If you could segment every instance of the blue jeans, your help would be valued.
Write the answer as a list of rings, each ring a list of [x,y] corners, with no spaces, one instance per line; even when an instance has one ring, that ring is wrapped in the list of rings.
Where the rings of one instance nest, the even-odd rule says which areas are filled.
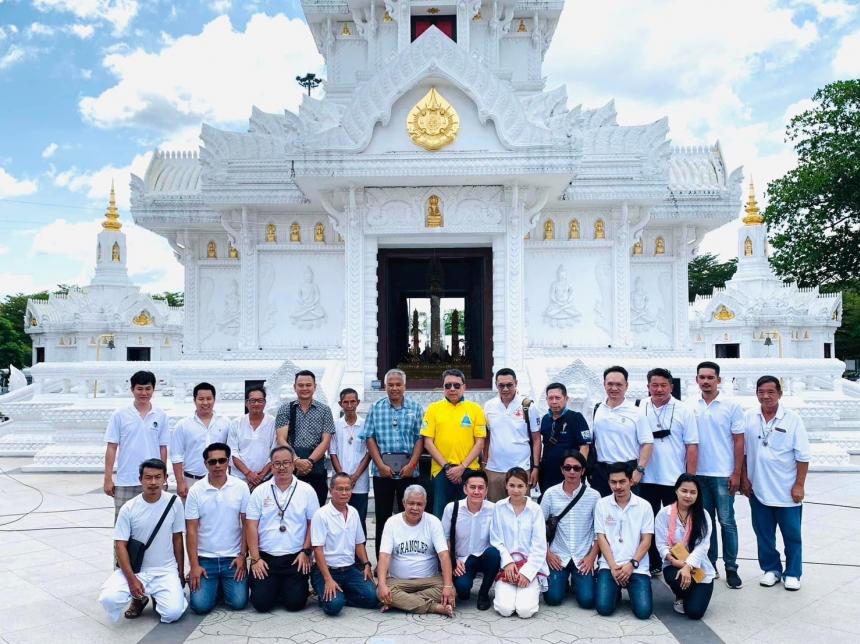
[[[571,560],[566,567],[561,570],[550,570],[548,581],[548,588],[544,595],[545,604],[556,607],[562,603],[567,592],[569,582],[578,604],[581,608],[589,610],[593,609],[595,605],[595,578],[593,574],[581,574],[574,564]]]
[[[248,602],[248,575],[241,581],[235,581],[235,575],[236,569],[231,567],[235,558],[227,557],[211,558],[199,557],[200,566],[205,570],[207,577],[201,577],[200,584],[197,590],[190,593],[190,607],[193,613],[204,614],[211,612],[218,601],[219,593],[223,596],[225,604],[232,610],[243,610]]]
[[[650,575],[633,573],[627,586],[634,615],[639,619],[649,619],[652,613],[653,604]],[[611,616],[615,611],[620,593],[620,589],[609,569],[600,569],[597,574],[596,593],[596,599],[595,603],[597,612],[602,616]]]
[[[367,536],[366,521],[369,493],[352,493],[351,497],[348,503],[357,510],[359,516],[360,524],[364,532],[365,537]]]
[[[752,524],[757,540],[758,557],[760,568],[765,572],[773,572],[779,575],[800,578],[802,574],[802,543],[801,532],[802,506],[784,507],[765,506],[753,494],[750,498],[750,504]],[[783,568],[779,553],[776,548],[776,529],[778,525],[785,547],[785,568]]]
[[[712,521],[713,528],[708,556],[712,564],[716,565],[718,554],[716,520],[718,516],[721,531],[724,565],[726,570],[737,570],[738,532],[734,512],[734,495],[728,491],[728,477],[698,476],[702,492],[703,504]]]
[[[446,477],[444,471],[440,471],[433,479],[433,508],[432,513],[441,520],[445,506],[450,502],[462,499],[464,498],[463,487],[461,484],[454,484]]]
[[[318,596],[320,605],[325,614],[332,616],[338,615],[345,605],[361,608],[373,609],[379,606],[374,582],[364,579],[363,569],[353,566],[341,568],[330,568],[330,573],[335,582],[339,585],[342,591],[337,591],[334,597],[328,601],[323,599],[325,583],[322,573],[315,565],[311,572],[311,584]]]
[[[482,581],[479,591],[479,596],[487,596],[500,569],[500,554],[495,547],[490,546],[479,556],[470,555],[464,562],[465,572],[462,576],[454,576],[453,583],[459,599],[465,600],[469,598],[475,577],[478,573],[482,573]]]

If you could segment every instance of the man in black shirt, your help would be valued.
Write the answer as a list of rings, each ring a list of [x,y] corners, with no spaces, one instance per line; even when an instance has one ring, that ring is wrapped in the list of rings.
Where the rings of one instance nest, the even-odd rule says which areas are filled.
[[[577,450],[587,457],[592,435],[583,414],[567,408],[568,400],[567,390],[564,384],[555,381],[546,387],[546,398],[549,409],[548,413],[541,419],[542,453],[539,469],[539,485],[542,494],[550,487],[563,481],[561,467],[566,451]]]

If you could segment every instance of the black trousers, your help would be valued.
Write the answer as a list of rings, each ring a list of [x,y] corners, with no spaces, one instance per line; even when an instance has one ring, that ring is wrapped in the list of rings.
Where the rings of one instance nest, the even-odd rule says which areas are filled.
[[[662,507],[670,505],[677,500],[673,485],[663,485],[651,483],[640,483],[638,487],[639,488],[638,495],[649,502],[654,513],[655,517]],[[649,551],[649,556],[650,568],[653,570],[662,569],[663,565],[653,537]]]
[[[588,480],[591,486],[600,493],[601,497],[610,496],[612,492],[608,482],[609,472],[609,463],[600,462],[598,461],[595,465],[592,472],[589,473]],[[628,466],[635,469],[638,463],[635,459],[627,462]],[[640,486],[635,486],[632,491],[638,494],[637,489]]]
[[[326,502],[328,494],[328,485],[327,474],[324,472],[320,473],[312,472],[304,476],[297,476],[298,479],[311,485],[316,493],[320,507],[322,507]]]
[[[283,605],[289,611],[299,611],[305,607],[309,593],[308,587],[309,576],[298,571],[297,567],[293,564],[298,553],[276,556],[261,551],[260,556],[268,564],[268,576],[261,580],[255,579],[251,572],[250,585],[250,601],[257,612],[269,612],[278,604]]]
[[[396,512],[402,511],[402,497],[405,490],[409,485],[418,483],[420,479],[411,477],[398,479],[373,476],[372,481],[375,506],[375,549],[378,562],[381,538],[385,522]]]

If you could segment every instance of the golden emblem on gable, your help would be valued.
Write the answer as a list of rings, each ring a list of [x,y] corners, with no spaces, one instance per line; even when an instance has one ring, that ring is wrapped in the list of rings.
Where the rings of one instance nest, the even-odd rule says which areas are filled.
[[[152,325],[154,321],[151,315],[145,310],[143,310],[136,316],[132,320],[133,324],[139,326],[148,326]]]
[[[435,86],[410,110],[407,119],[407,131],[413,143],[427,150],[436,151],[448,145],[454,141],[458,133],[460,125],[458,114],[452,105],[435,91]]]
[[[722,321],[727,321],[732,320],[735,316],[733,312],[728,309],[725,305],[720,305],[715,312],[713,318]]]

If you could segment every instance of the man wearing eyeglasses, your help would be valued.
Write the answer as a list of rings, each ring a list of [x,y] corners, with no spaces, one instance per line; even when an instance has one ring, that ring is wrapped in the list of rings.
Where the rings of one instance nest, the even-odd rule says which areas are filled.
[[[444,398],[429,405],[425,414],[421,431],[426,449],[433,459],[431,471],[433,482],[433,514],[441,520],[446,504],[463,499],[462,478],[466,468],[481,469],[477,458],[482,452],[486,434],[486,420],[483,410],[479,404],[464,399],[466,389],[465,376],[461,370],[450,369],[443,372]]]
[[[273,474],[272,480],[258,486],[251,495],[246,514],[245,531],[251,563],[251,603],[258,612],[268,612],[279,602],[289,611],[299,611],[306,605],[312,552],[310,526],[313,515],[319,508],[316,492],[309,484],[299,480],[294,474],[296,454],[292,447],[279,445],[272,449],[270,456]]]
[[[484,447],[488,489],[487,499],[496,502],[507,496],[505,485],[505,473],[515,466],[530,472],[530,483],[533,488],[538,482],[538,464],[540,460],[540,418],[534,405],[517,392],[517,383],[515,371],[507,367],[497,370],[495,381],[498,396],[487,401],[484,405],[484,411],[487,421],[488,436]]]
[[[248,413],[234,420],[231,424],[228,432],[227,443],[231,449],[232,474],[247,483],[248,487],[252,490],[265,480],[270,471],[269,454],[275,443],[275,417],[265,413],[266,391],[263,386],[252,386],[247,389],[245,401]]]
[[[203,452],[203,459],[208,472],[207,477],[196,482],[188,492],[185,511],[187,548],[190,566],[189,579],[191,611],[200,614],[209,613],[215,607],[219,595],[223,596],[225,604],[232,610],[242,610],[246,606],[248,597],[247,564],[247,551],[243,527],[250,494],[247,484],[228,473],[231,451],[227,444],[216,442],[207,446]]]

